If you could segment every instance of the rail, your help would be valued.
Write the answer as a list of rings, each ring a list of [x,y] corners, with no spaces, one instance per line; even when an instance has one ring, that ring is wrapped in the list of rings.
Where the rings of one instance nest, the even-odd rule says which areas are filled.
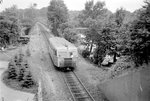
[[[65,73],[63,72],[61,73],[64,80],[67,87],[68,88],[73,100],[74,101],[95,101],[91,94],[89,92],[84,85],[80,79],[74,71],[70,71],[72,72]],[[48,33],[43,33],[43,35],[47,42],[45,43],[49,44],[49,42],[48,37],[49,37]]]
[[[64,74],[64,76],[62,76],[64,80],[66,85],[67,85],[67,86],[72,97],[73,101],[95,101],[91,94],[89,92],[84,85],[80,79],[74,71],[70,71],[72,72],[64,73],[61,74],[63,75]]]

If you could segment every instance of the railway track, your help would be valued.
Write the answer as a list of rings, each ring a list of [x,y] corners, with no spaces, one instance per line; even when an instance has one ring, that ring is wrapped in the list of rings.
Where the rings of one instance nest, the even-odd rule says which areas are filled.
[[[70,72],[64,73],[63,76],[65,82],[72,96],[73,101],[96,101],[94,99],[84,85],[78,77],[76,73],[72,71]]]
[[[72,96],[72,100],[75,101],[96,101],[94,99],[86,88],[82,82],[78,77],[76,73],[74,71],[70,71],[70,72],[61,73],[64,80]],[[45,33],[43,34],[45,39],[46,39],[47,42],[45,43],[49,44],[48,37],[50,37],[46,34],[48,33]]]

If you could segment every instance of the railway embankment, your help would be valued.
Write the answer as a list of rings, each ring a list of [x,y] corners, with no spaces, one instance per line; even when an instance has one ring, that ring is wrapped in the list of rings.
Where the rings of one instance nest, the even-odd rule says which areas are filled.
[[[144,68],[140,67],[140,69],[133,70],[129,72],[128,72],[124,75],[119,76],[114,78],[115,79],[111,79],[103,83],[98,85],[99,88],[102,89],[102,90],[105,94],[109,100],[114,101],[150,101],[150,95],[149,97],[150,88],[149,83],[150,85],[150,65],[145,65]]]
[[[98,86],[101,82],[109,77],[109,72],[97,67],[84,59],[85,58],[79,57],[77,64],[77,69],[75,71],[76,73],[79,77],[83,83],[84,85],[93,97],[95,100],[96,101],[108,101],[108,100],[102,90],[98,88]]]

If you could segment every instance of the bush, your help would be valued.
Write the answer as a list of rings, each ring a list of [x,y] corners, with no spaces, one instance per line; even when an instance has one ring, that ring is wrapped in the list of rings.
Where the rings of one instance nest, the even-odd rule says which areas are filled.
[[[103,48],[99,47],[98,46],[94,52],[94,63],[98,65],[100,65],[103,61],[104,58],[106,54],[106,50]]]
[[[9,67],[8,76],[7,78],[10,79],[15,80],[17,78],[16,69],[13,67],[11,67],[10,69]]]
[[[130,45],[132,58],[133,59],[137,67],[138,66],[139,66],[143,64],[144,63],[148,64],[150,60],[150,2],[146,2],[146,5],[144,7],[145,10],[143,10],[137,20],[134,21],[131,27],[131,43],[130,41],[131,47]]]
[[[82,52],[82,56],[85,58],[89,57],[90,53],[91,52],[87,50],[83,50]]]
[[[35,85],[37,84],[35,82],[32,78],[32,76],[30,72],[29,71],[28,75],[25,76],[25,79],[22,85],[22,87],[29,88],[34,86]]]
[[[23,81],[24,79],[24,74],[25,76],[24,72],[25,74],[25,69],[23,68],[21,68],[18,76],[18,81]]]

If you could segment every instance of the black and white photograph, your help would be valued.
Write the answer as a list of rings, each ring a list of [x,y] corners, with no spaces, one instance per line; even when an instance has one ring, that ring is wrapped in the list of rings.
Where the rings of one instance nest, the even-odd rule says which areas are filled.
[[[150,0],[0,0],[0,101],[150,101]]]

